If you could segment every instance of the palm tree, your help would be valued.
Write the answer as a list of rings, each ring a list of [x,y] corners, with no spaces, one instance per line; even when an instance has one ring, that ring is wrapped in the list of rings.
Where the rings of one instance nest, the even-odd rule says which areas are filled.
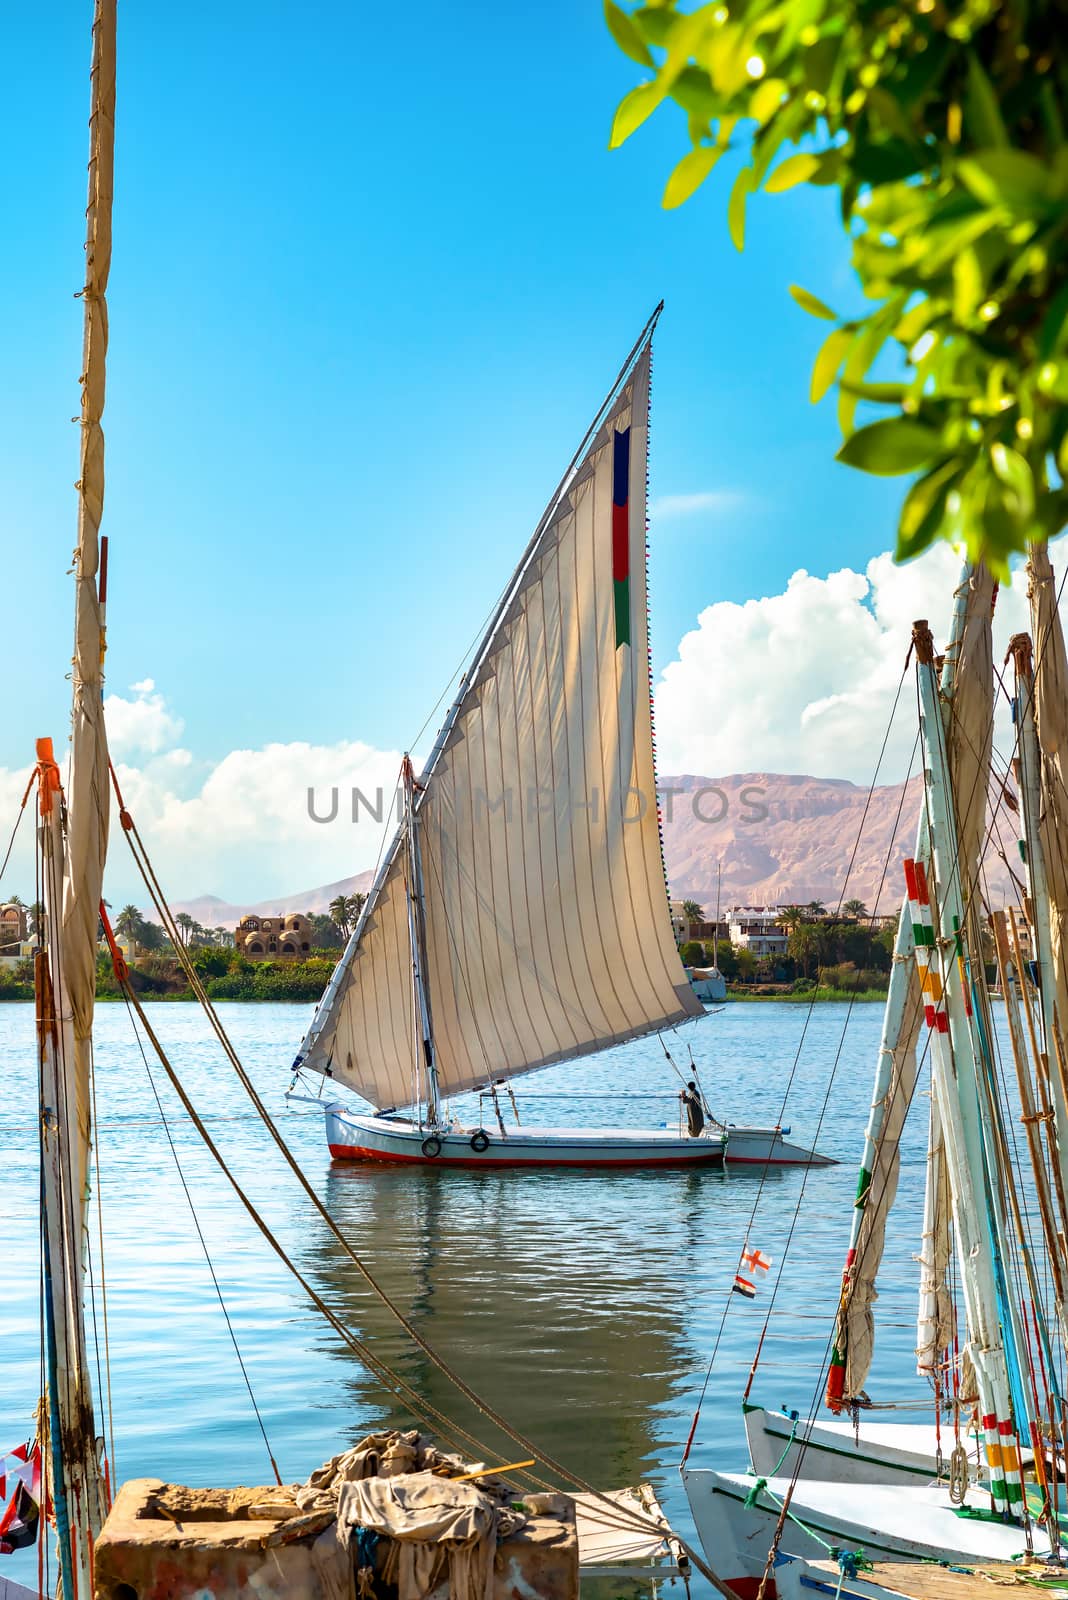
[[[192,931],[198,926],[190,914],[184,911],[178,913],[174,919],[183,936],[183,942],[188,945]]]
[[[43,931],[44,915],[44,906],[42,902],[34,901],[28,909],[31,935],[38,935]]]
[[[861,920],[869,915],[866,905],[861,899],[852,898],[844,903],[842,907],[842,913],[846,916]]]
[[[339,895],[328,905],[328,913],[340,933],[347,937],[350,930],[350,923],[349,898],[344,895]]]
[[[358,891],[347,897],[351,923],[354,927],[366,902],[367,896],[363,893]]]
[[[798,926],[806,920],[806,909],[796,904],[790,904],[779,908],[777,919],[780,925],[789,931]]]
[[[826,916],[826,908],[824,903],[818,899],[814,899],[807,903],[804,909],[811,918],[820,918]]]
[[[683,913],[689,924],[698,923],[705,921],[703,907],[693,899],[685,899],[682,904]]]
[[[144,920],[138,908],[132,904],[126,904],[114,921],[115,931],[129,943],[132,952],[136,953],[140,935],[142,931]]]

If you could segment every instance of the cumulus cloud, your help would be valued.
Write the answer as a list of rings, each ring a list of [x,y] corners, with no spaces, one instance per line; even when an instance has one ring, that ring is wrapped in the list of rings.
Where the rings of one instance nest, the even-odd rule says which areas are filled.
[[[689,493],[668,494],[652,498],[649,507],[650,518],[661,521],[686,517],[705,512],[713,513],[734,509],[743,502],[744,496],[734,490],[712,490]]]
[[[156,691],[154,680],[147,678],[131,686],[132,699],[116,694],[105,695],[104,705],[109,741],[113,753],[120,754],[136,752],[154,754],[173,746],[180,737],[184,728],[183,720],[168,709],[162,695]]]
[[[660,771],[712,775],[764,771],[871,781],[908,650],[913,619],[926,615],[938,640],[945,637],[960,560],[948,546],[940,546],[906,567],[897,567],[888,553],[872,559],[862,573],[845,568],[821,578],[798,569],[783,592],[743,603],[717,602],[700,613],[697,627],[681,639],[677,658],[664,669],[655,695]],[[903,694],[879,781],[898,781],[907,767],[915,735],[914,698]],[[994,646],[1028,625],[1025,583],[1022,575],[998,597]]]

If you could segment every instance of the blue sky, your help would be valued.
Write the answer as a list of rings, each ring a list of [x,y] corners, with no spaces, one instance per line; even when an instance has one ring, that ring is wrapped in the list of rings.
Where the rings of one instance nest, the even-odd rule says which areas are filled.
[[[653,640],[659,669],[708,605],[781,593],[794,570],[858,569],[892,544],[897,489],[837,466],[834,407],[808,404],[808,370],[825,328],[797,309],[786,289],[795,280],[840,306],[853,291],[832,195],[802,191],[753,203],[747,252],[737,255],[725,232],[726,173],[678,213],[660,210],[662,183],[686,144],[682,114],[663,113],[618,153],[606,150],[612,109],[639,72],[609,41],[597,0],[554,0],[536,7],[489,5],[378,7],[187,2],[179,11],[127,0],[120,7],[117,181],[108,400],[106,529],[112,541],[108,674],[113,691],[150,678],[177,720],[194,766],[273,742],[359,740],[391,752],[414,736],[489,609],[619,362],[657,299],[666,298],[654,368],[652,497],[666,506],[652,527]],[[8,257],[0,457],[7,649],[27,667],[7,690],[0,765],[22,767],[40,731],[66,735],[76,432],[86,132],[89,0],[58,0],[8,17],[9,118],[20,152],[7,177]],[[759,662],[740,662],[723,695],[742,696]]]

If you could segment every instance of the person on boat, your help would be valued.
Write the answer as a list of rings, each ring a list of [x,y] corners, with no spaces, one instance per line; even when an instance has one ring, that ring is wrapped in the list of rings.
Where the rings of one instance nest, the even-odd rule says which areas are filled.
[[[681,1092],[679,1097],[685,1109],[688,1126],[688,1132],[691,1137],[697,1137],[702,1133],[705,1122],[704,1112],[700,1093],[694,1080],[689,1080],[687,1084],[685,1090]]]

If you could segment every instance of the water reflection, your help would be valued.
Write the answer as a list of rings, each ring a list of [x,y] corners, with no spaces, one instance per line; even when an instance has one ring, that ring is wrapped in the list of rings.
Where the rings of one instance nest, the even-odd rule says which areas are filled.
[[[329,1211],[421,1334],[494,1406],[580,1473],[621,1482],[639,1481],[660,1457],[661,1421],[691,1378],[699,1356],[690,1334],[711,1205],[727,1181],[719,1173],[452,1172],[336,1164],[325,1179],[324,1198]],[[473,1426],[471,1411],[440,1371],[397,1330],[320,1219],[307,1238],[300,1265],[331,1304],[435,1406]],[[379,1391],[340,1340],[329,1341],[354,1404],[361,1411]],[[481,1420],[475,1430],[488,1441],[492,1432]],[[515,1450],[495,1437],[501,1451]]]

